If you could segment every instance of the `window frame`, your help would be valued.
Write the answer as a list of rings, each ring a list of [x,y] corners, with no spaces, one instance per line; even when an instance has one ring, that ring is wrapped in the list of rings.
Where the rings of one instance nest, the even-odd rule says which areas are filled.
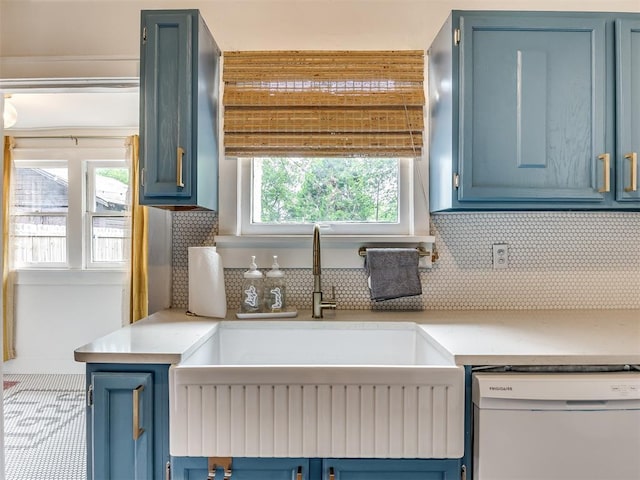
[[[224,260],[225,268],[246,268],[251,255],[256,255],[256,260],[260,267],[271,265],[273,255],[279,255],[278,261],[282,268],[311,268],[311,246],[312,230],[296,234],[243,234],[241,228],[242,217],[240,197],[242,193],[241,177],[242,161],[232,157],[224,157],[221,151],[219,166],[219,190],[218,233],[215,237],[215,242]],[[357,254],[360,246],[383,245],[424,246],[430,251],[435,239],[429,232],[428,191],[428,164],[425,151],[420,158],[413,159],[412,174],[412,195],[410,199],[411,211],[410,220],[412,227],[408,234],[389,235],[377,232],[368,234],[338,234],[322,229],[322,268],[363,268],[363,259]],[[431,266],[431,257],[421,257],[421,267]]]
[[[337,235],[408,235],[412,233],[413,225],[412,211],[413,185],[413,174],[412,167],[415,160],[410,158],[398,158],[399,163],[398,174],[398,212],[399,222],[391,224],[387,223],[327,222],[320,222],[324,233]],[[238,158],[239,168],[239,180],[240,186],[238,198],[240,217],[239,235],[303,235],[311,231],[313,223],[276,224],[256,224],[252,222],[253,188],[253,158]]]
[[[52,269],[85,270],[126,270],[128,266],[128,258],[121,262],[91,262],[91,240],[90,231],[87,227],[90,220],[87,207],[88,199],[88,166],[90,162],[111,164],[125,164],[131,170],[128,151],[129,146],[125,145],[126,136],[121,137],[89,138],[77,137],[15,137],[16,145],[12,151],[12,160],[14,164],[29,165],[51,165],[55,163],[66,162],[68,170],[68,194],[67,229],[67,263],[40,262],[13,266],[19,270],[48,270]],[[126,215],[130,216],[130,209]]]
[[[69,262],[70,251],[69,240],[69,208],[64,212],[40,212],[32,211],[28,213],[22,213],[16,214],[10,209],[10,218],[25,216],[38,216],[65,217],[65,262],[33,262],[26,264],[20,265],[19,268],[66,268]],[[67,180],[69,177],[69,168],[68,161],[62,159],[40,160],[16,160],[14,157],[12,169],[19,165],[20,168],[67,168]],[[10,237],[14,238],[14,222],[11,220],[10,233]],[[67,192],[67,203],[69,203],[70,189]],[[12,251],[16,245],[12,245]]]
[[[129,208],[123,212],[99,212],[94,208],[90,208],[90,203],[95,202],[96,191],[95,170],[101,168],[129,168],[129,192],[131,192],[132,171],[130,162],[124,160],[120,161],[116,160],[85,160],[85,164],[86,192],[84,214],[85,241],[86,243],[85,262],[86,269],[106,269],[121,268],[126,265],[128,256],[130,257],[131,231],[131,203],[129,203]],[[128,234],[125,238],[129,240],[128,244],[125,242],[125,259],[121,262],[99,262],[93,261],[93,218],[100,217],[129,218],[128,227]]]

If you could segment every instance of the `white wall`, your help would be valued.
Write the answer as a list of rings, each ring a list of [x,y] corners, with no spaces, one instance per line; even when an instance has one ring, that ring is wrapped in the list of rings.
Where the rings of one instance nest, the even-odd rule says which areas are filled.
[[[17,358],[4,363],[4,373],[84,373],[85,364],[73,361],[73,350],[121,327],[126,307],[126,274],[121,272],[79,272],[52,271],[44,272],[23,271],[17,273],[15,289],[16,347]]]
[[[426,49],[451,9],[569,10],[640,11],[640,0],[287,0],[196,0],[188,2],[177,0],[140,0],[136,1],[110,0],[0,0],[0,76],[7,78],[31,77],[108,76],[136,76],[138,72],[140,9],[199,8],[222,50],[301,49]]]

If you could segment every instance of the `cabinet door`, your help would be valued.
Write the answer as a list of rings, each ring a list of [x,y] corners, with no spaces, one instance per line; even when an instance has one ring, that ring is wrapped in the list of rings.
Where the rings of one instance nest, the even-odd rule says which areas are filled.
[[[516,202],[558,201],[601,202],[606,198],[605,166],[609,163],[598,157],[605,153],[605,18],[579,18],[523,13],[516,15],[473,15],[460,17],[461,36],[460,49],[460,136],[459,169],[460,181],[458,199],[465,202],[484,201]]]
[[[311,480],[309,476],[309,459],[284,458],[232,458],[232,480]],[[172,462],[172,480],[202,480],[207,478],[208,472],[208,458],[173,457]],[[222,469],[218,469],[218,477],[223,478]]]
[[[640,20],[617,20],[616,25],[617,108],[617,170],[616,197],[618,201],[640,201],[640,191],[638,187],[640,180],[637,163],[640,152]]]
[[[191,163],[192,159],[192,80],[194,73],[194,33],[198,26],[196,15],[183,12],[157,12],[145,11],[142,16],[143,36],[141,50],[141,97],[140,152],[143,181],[141,203],[151,202],[158,197],[166,197],[176,199],[191,197],[193,184]]]
[[[376,459],[362,460],[350,459],[348,460],[326,460],[323,464],[322,480],[453,480],[459,480],[461,476],[460,460],[398,460]]]
[[[138,480],[153,479],[153,376],[149,373],[124,373],[96,372],[91,374],[91,384],[93,388],[93,404],[91,412],[92,432],[91,444],[92,456],[92,480],[125,479]]]

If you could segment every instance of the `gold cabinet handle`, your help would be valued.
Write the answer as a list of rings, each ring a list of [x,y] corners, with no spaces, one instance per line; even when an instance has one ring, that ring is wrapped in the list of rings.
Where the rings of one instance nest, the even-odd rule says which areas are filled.
[[[604,161],[604,184],[602,188],[597,191],[600,193],[605,193],[610,191],[610,154],[606,153],[598,156],[598,159]]]
[[[329,480],[335,480],[335,476],[334,469],[335,468],[331,467],[329,469]]]
[[[625,155],[624,158],[630,160],[630,180],[631,178],[630,186],[623,188],[625,192],[637,192],[637,180],[638,174],[637,167],[638,169],[637,156],[637,152],[632,152]]]
[[[144,389],[144,387],[142,384],[133,390],[133,408],[133,440],[136,441],[144,433],[144,429],[140,427],[140,395]]]
[[[302,474],[302,466],[298,466],[297,470],[296,479],[297,480],[301,480],[303,479]]]
[[[177,166],[176,185],[181,188],[185,187],[184,186],[183,179],[183,158],[185,151],[182,147],[177,147]]]
[[[208,457],[208,473],[207,480],[216,480],[216,470],[222,467],[225,480],[231,479],[232,475],[232,465],[233,457]]]

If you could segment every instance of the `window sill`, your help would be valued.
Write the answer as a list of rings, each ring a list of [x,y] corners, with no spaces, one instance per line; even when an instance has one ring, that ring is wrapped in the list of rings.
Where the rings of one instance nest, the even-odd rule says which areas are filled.
[[[223,259],[224,268],[245,268],[249,265],[251,256],[256,255],[256,262],[260,268],[268,268],[272,263],[272,255],[278,255],[278,263],[283,268],[312,268],[312,235],[299,236],[291,235],[229,236],[215,236],[216,249]],[[389,246],[416,247],[421,246],[431,253],[435,238],[431,236],[405,236],[387,235],[377,236],[373,235],[363,236],[350,235],[346,236],[333,236],[328,234],[321,236],[322,268],[363,268],[363,258],[358,254],[359,247],[382,247]],[[420,258],[420,268],[431,268],[431,255]]]

